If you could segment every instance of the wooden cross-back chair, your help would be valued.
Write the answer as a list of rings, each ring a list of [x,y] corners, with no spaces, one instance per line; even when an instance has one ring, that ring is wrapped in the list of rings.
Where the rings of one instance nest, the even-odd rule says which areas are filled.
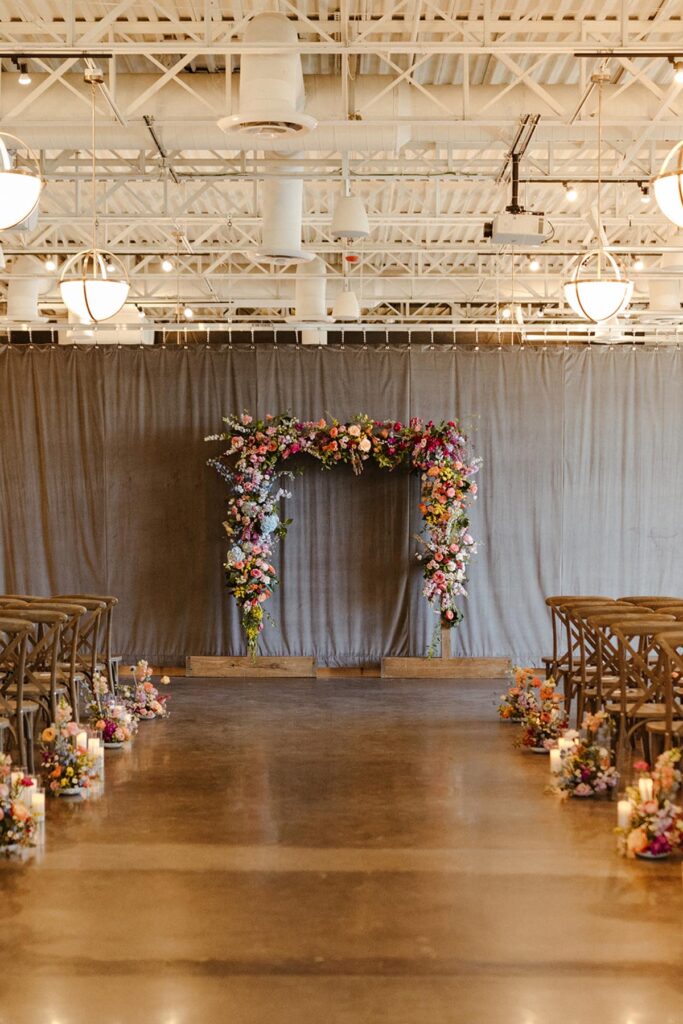
[[[103,616],[106,610],[106,603],[103,599],[83,596],[75,597],[71,595],[56,595],[54,601],[72,601],[86,608],[86,614],[81,617],[79,638],[76,653],[76,668],[90,683],[97,669],[99,649],[100,632]]]
[[[566,638],[566,614],[563,610],[563,606],[570,602],[578,603],[613,602],[612,598],[602,596],[562,595],[546,597],[545,602],[551,612],[552,642],[552,653],[550,657],[543,657],[543,661],[547,678],[553,677],[558,685],[564,677],[569,667],[569,650],[561,650]]]
[[[89,602],[98,602],[102,604],[100,623],[100,633],[97,640],[94,670],[105,673],[111,690],[116,693],[118,685],[118,672],[121,658],[113,654],[112,642],[113,628],[113,615],[114,609],[118,604],[118,598],[112,595],[71,594],[67,595],[59,595],[59,599],[68,599],[84,603]]]
[[[659,617],[655,615],[621,622],[613,627],[619,648],[620,680],[618,693],[613,694],[614,699],[607,701],[605,706],[610,715],[618,719],[619,728],[618,732],[620,743],[632,742],[637,732],[645,727],[648,721],[664,720],[665,716],[664,697],[666,688],[658,637],[680,632],[680,624],[665,617]]]
[[[34,716],[39,709],[37,703],[24,699],[24,689],[27,645],[29,638],[34,632],[34,626],[30,621],[7,614],[0,614],[0,713],[9,721],[9,730],[13,736],[19,755],[19,764],[33,769],[33,726]]]
[[[78,653],[81,634],[81,624],[88,614],[88,610],[81,604],[52,598],[48,600],[44,599],[30,607],[38,607],[42,609],[56,611],[66,615],[66,619],[61,628],[57,678],[58,682],[68,688],[69,700],[75,720],[79,720],[79,688],[85,677],[79,666]]]
[[[642,619],[643,610],[635,607],[617,604],[614,608],[587,615],[582,624],[587,643],[594,653],[589,660],[595,667],[594,671],[585,670],[577,696],[577,722],[580,723],[587,708],[593,711],[599,710],[610,696],[618,690],[620,683],[619,645],[613,629],[620,623]],[[665,621],[676,621],[672,618],[659,616]]]
[[[663,686],[664,718],[659,720],[650,720],[646,722],[646,730],[652,736],[663,742],[664,748],[668,750],[674,745],[680,745],[683,741],[683,628],[676,630],[671,630],[655,635],[653,645],[659,649],[660,669]]]
[[[21,616],[35,626],[35,633],[27,639],[26,678],[24,686],[24,693],[40,705],[48,722],[55,722],[57,707],[60,696],[70,700],[72,696],[65,675],[60,671],[61,639],[62,629],[69,619],[64,611],[36,606],[18,602],[13,605],[5,605],[5,610]]]
[[[558,612],[563,618],[565,630],[565,640],[567,657],[564,678],[564,694],[567,713],[571,712],[572,704],[595,674],[597,670],[596,659],[597,654],[590,635],[586,633],[585,623],[588,616],[606,612],[629,610],[633,607],[614,601],[570,601],[558,606]],[[580,702],[577,698],[577,707]]]

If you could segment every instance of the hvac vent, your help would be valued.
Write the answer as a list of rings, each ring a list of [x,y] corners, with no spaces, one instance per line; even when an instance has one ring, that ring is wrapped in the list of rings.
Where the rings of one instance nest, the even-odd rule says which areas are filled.
[[[241,138],[250,145],[256,140],[264,146],[268,141],[305,133],[316,127],[317,121],[303,112],[305,97],[300,55],[295,52],[298,42],[296,27],[283,15],[265,13],[254,16],[245,30],[244,41],[257,47],[283,46],[292,48],[292,53],[242,54],[239,89],[239,113],[219,120],[217,125],[237,143]]]

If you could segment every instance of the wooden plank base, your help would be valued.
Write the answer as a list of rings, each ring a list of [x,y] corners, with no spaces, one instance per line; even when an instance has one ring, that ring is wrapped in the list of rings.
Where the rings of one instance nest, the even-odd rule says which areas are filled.
[[[248,678],[265,677],[269,678],[284,677],[307,677],[314,678],[316,674],[316,666],[313,658],[305,657],[278,657],[258,656],[253,659],[247,656],[188,656],[186,660],[186,672],[188,676],[203,677]]]
[[[511,666],[508,658],[432,658],[388,657],[383,659],[381,673],[383,678],[405,678],[409,679],[452,678],[468,679],[473,678],[500,678],[505,676]]]

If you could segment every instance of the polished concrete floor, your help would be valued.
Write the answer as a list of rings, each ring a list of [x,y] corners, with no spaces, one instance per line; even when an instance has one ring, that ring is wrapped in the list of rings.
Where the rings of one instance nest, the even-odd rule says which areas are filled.
[[[143,725],[131,751],[107,753],[107,795],[97,802],[51,804],[45,857],[24,865],[0,862],[0,1023],[9,1024],[467,1024],[679,1024],[683,1021],[682,864],[625,863],[614,854],[614,805],[581,801],[562,806],[545,793],[547,759],[513,749],[514,728],[495,721],[496,682],[333,680],[227,682],[178,679],[173,684],[173,718]]]

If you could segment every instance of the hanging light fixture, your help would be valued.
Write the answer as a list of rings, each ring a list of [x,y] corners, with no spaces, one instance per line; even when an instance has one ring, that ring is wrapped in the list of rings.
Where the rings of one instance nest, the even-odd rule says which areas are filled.
[[[598,247],[584,255],[578,262],[571,279],[563,285],[563,289],[566,300],[577,315],[587,320],[597,323],[608,320],[624,311],[632,297],[633,283],[627,279],[614,256],[604,248],[602,237],[602,83],[610,77],[602,71],[593,75],[591,80],[598,86],[598,188],[597,203]]]
[[[60,282],[60,292],[67,309],[85,323],[105,321],[113,317],[120,311],[127,299],[130,287],[125,268],[121,260],[115,254],[97,248],[97,198],[95,126],[96,118],[95,88],[104,81],[101,69],[93,68],[85,71],[85,81],[91,85],[92,115],[92,173],[93,241],[92,248],[75,254],[65,263]]]
[[[37,206],[43,185],[38,160],[34,153],[17,137],[8,133],[0,133],[0,230],[6,230],[16,226],[28,218]],[[27,149],[35,168],[30,170],[14,166],[8,149],[7,140],[14,144],[12,148]]]
[[[678,226],[683,228],[683,140],[674,146],[665,159],[658,176],[653,179],[652,185],[657,203],[661,211],[670,221]]]

